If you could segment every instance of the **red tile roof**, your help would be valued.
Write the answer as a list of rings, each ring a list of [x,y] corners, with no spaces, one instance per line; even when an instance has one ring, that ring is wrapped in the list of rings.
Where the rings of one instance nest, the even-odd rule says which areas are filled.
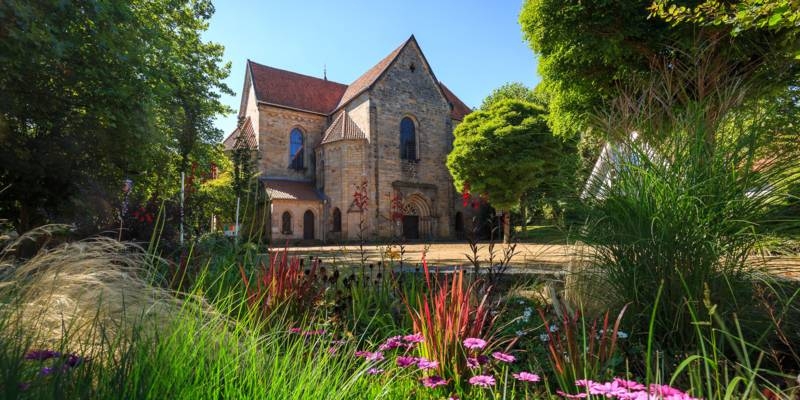
[[[236,148],[241,148],[245,146],[253,150],[257,149],[257,141],[250,117],[247,117],[241,127],[237,127],[223,142],[224,148],[226,150],[232,150]]]
[[[341,111],[326,131],[320,144],[328,143],[341,140],[349,140],[366,139],[366,135],[364,133],[356,124],[345,111]]]
[[[401,51],[410,41],[414,40],[413,34],[409,39],[393,51],[369,70],[362,75],[350,84],[336,107],[337,110],[342,107],[366,90],[374,84],[377,80],[388,68]]]
[[[467,106],[453,93],[443,83],[439,82],[441,88],[451,107],[451,118],[455,120],[462,121],[464,117],[472,111],[468,106]]]
[[[292,72],[262,65],[248,60],[248,67],[250,71],[257,101],[275,105],[327,115],[331,113],[337,105],[348,87],[342,84]]]
[[[264,179],[261,181],[265,184],[267,193],[271,200],[302,200],[321,201],[323,198],[312,183],[277,179]]]
[[[256,99],[260,102],[327,115],[334,113],[368,89],[380,78],[405,47],[412,42],[417,43],[413,35],[383,59],[349,85],[345,85],[338,83],[266,66],[248,60],[248,65],[256,95]],[[451,118],[461,121],[471,110],[443,84],[439,82],[440,87],[448,102],[452,104],[451,113]]]

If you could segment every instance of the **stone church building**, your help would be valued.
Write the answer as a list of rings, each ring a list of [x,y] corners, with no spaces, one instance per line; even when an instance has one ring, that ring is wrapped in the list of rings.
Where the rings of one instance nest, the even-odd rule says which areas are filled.
[[[273,240],[319,240],[329,242],[357,239],[361,233],[365,239],[399,237],[415,240],[454,238],[464,232],[464,220],[471,217],[471,209],[463,207],[444,162],[452,147],[454,128],[471,110],[436,78],[413,35],[409,39],[349,85],[278,69],[248,60],[239,112],[239,126],[224,141],[227,150],[246,144],[255,150],[260,178],[270,197],[271,232]]]

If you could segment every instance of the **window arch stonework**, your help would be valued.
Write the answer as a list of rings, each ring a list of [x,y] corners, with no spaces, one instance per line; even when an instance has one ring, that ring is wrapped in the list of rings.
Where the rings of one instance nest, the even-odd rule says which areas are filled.
[[[300,170],[305,169],[305,138],[303,132],[300,128],[295,127],[291,131],[289,137],[289,169]]]
[[[418,160],[418,149],[417,126],[414,120],[410,117],[406,116],[400,121],[400,159],[405,160],[414,161]]]
[[[292,218],[291,214],[287,211],[286,211],[282,214],[281,221],[281,233],[284,234],[288,234],[286,235],[292,234]]]

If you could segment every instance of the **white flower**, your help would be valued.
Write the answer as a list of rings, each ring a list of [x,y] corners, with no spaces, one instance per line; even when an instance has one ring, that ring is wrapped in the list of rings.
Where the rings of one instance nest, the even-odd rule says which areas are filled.
[[[522,330],[518,330],[515,332],[516,336],[520,337],[525,335],[525,332]]]
[[[539,339],[543,342],[547,342],[551,339],[549,339],[549,335],[546,333],[539,335]]]
[[[620,330],[620,331],[617,332],[617,337],[620,339],[626,339],[629,337],[628,333],[625,332]]]
[[[549,327],[549,331],[552,333],[558,332],[559,331],[559,327],[556,325],[554,324]]]

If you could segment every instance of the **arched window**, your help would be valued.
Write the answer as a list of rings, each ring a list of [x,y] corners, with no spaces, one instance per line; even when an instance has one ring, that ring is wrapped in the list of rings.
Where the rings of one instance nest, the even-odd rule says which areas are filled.
[[[291,214],[287,211],[285,211],[282,215],[281,233],[284,234],[292,234],[292,223],[291,218],[292,220]]]
[[[400,129],[400,157],[404,160],[417,160],[416,147],[416,140],[415,125],[412,119],[408,117],[406,117],[401,120]]]
[[[297,128],[293,128],[290,134],[290,159],[289,168],[291,169],[300,170],[304,169],[304,141],[302,132]]]
[[[333,210],[333,221],[332,232],[341,232],[342,221],[341,220],[341,213],[338,207]]]

